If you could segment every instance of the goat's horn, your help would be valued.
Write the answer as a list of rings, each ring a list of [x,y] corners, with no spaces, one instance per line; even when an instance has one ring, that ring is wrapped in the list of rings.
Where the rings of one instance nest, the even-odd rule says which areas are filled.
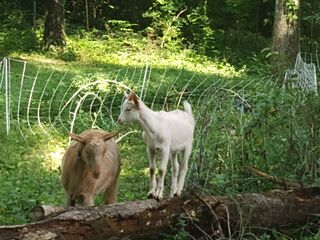
[[[120,130],[118,130],[118,131],[105,134],[104,137],[104,141],[106,141],[114,137],[119,134]]]

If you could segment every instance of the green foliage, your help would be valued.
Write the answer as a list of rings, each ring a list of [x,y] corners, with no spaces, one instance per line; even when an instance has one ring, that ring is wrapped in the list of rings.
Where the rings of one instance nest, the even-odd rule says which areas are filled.
[[[48,91],[41,97],[45,100],[43,109],[47,109],[55,88],[63,78],[62,88],[57,91],[53,102],[51,115],[53,119],[59,112],[59,100],[70,97],[71,92],[92,81],[100,79],[116,79],[135,89],[141,89],[141,77],[145,70],[146,62],[152,67],[152,76],[145,99],[148,105],[154,102],[153,95],[158,94],[153,106],[156,111],[164,108],[168,110],[174,109],[179,99],[179,90],[185,88],[186,98],[193,90],[197,90],[190,98],[197,121],[193,153],[191,158],[186,189],[194,188],[215,195],[231,195],[245,191],[262,191],[276,187],[259,178],[248,175],[247,166],[253,166],[272,175],[303,182],[307,184],[319,185],[319,125],[317,121],[320,117],[318,97],[287,87],[285,91],[272,78],[266,79],[270,74],[267,62],[268,52],[252,54],[234,52],[232,46],[249,47],[257,35],[231,31],[225,34],[235,37],[228,40],[228,48],[220,53],[226,53],[222,60],[210,58],[197,53],[211,49],[212,33],[205,28],[209,23],[209,18],[200,15],[204,9],[196,7],[187,20],[195,24],[189,28],[204,39],[195,38],[199,43],[198,52],[188,49],[171,51],[168,47],[160,48],[154,44],[149,49],[150,43],[144,36],[131,31],[131,25],[124,22],[113,22],[123,33],[108,34],[104,31],[95,30],[91,32],[76,29],[68,35],[68,50],[55,52],[24,54],[17,52],[12,57],[20,57],[28,61],[28,76],[32,79],[36,76],[40,65],[39,79],[48,79],[51,73],[48,62],[55,71],[47,87]],[[51,126],[43,126],[49,135],[44,135],[35,122],[33,126],[28,126],[23,119],[28,102],[28,96],[23,94],[20,112],[20,125],[11,129],[10,135],[6,136],[4,124],[6,120],[2,119],[0,146],[0,224],[24,223],[28,220],[27,215],[31,208],[38,204],[62,205],[63,201],[63,194],[59,179],[58,167],[67,141],[65,129],[54,130]],[[138,126],[121,126],[121,134],[132,132],[119,143],[122,157],[122,169],[120,179],[118,201],[126,201],[144,199],[148,189],[148,162],[140,131],[136,131]],[[83,94],[95,94],[109,102],[114,100],[114,118],[118,115],[122,97],[113,97],[123,90],[107,86],[94,86],[83,89]],[[95,97],[87,97],[77,119],[75,131],[79,132],[91,126],[92,114],[98,111],[92,109]],[[17,124],[17,95],[20,84],[22,67],[13,63],[11,67],[12,95],[13,100],[12,109],[13,122]],[[169,21],[178,14],[174,5],[162,6],[152,14],[166,13],[172,18],[163,18]],[[183,219],[177,221],[176,229],[179,233],[175,236],[165,236],[172,239],[183,239],[188,237],[188,233],[183,231],[186,223]],[[38,106],[36,99],[40,97],[46,81],[40,82],[35,90],[32,106]],[[167,25],[181,33],[180,24],[186,23],[179,18]],[[278,232],[263,234],[264,239],[282,237]],[[262,49],[266,40],[259,37],[255,50]],[[69,115],[61,115],[66,125],[70,123]],[[102,126],[107,129],[114,128],[115,124],[110,122]],[[0,110],[4,113],[4,100],[0,97]],[[215,41],[223,42],[218,33],[214,32]],[[176,38],[168,33],[171,40],[165,40],[165,46]],[[32,82],[26,82],[23,89],[30,89]],[[161,29],[164,25],[160,22],[154,29]],[[96,203],[102,204],[101,196],[96,199]],[[170,180],[170,172],[165,180],[167,184]],[[161,20],[159,15],[154,15],[155,19]],[[41,112],[41,118],[48,115]],[[162,32],[158,35],[163,40]],[[166,98],[166,105],[162,104]],[[199,26],[200,30],[193,26]]]
[[[180,26],[181,28],[181,23],[180,14],[183,12],[181,2],[180,0],[171,1],[169,0],[156,0],[153,5],[144,15],[144,17],[153,19],[151,25],[147,30],[148,37],[151,38],[159,39],[161,48],[163,48],[165,44],[169,43],[173,41],[178,41],[181,33]]]
[[[314,21],[319,24],[320,22],[320,13],[316,13],[313,15],[304,17],[304,20]]]
[[[53,134],[52,139],[46,138],[38,131],[35,135],[29,134],[25,136],[20,135],[18,129],[14,130],[12,134],[6,136],[5,127],[1,126],[1,145],[6,147],[1,147],[0,158],[0,179],[1,183],[0,194],[0,220],[1,224],[16,224],[28,221],[28,212],[37,205],[42,204],[62,205],[62,190],[59,184],[59,176],[58,169],[59,163],[49,155],[50,152],[61,148],[64,141],[60,141],[60,136]]]
[[[2,29],[0,33],[0,56],[5,56],[9,54],[13,51],[21,51],[25,52],[37,49],[38,45],[38,40],[34,31],[29,25],[25,18],[25,14],[20,10],[14,10],[9,14],[7,15],[7,19],[0,24]]]
[[[214,32],[210,26],[210,20],[206,13],[206,5],[202,6],[199,6],[191,10],[191,13],[186,15],[183,26],[183,36],[186,42],[187,41],[191,47],[201,54],[205,54],[213,51],[215,47],[214,40]]]
[[[88,3],[88,13],[90,29],[107,30],[107,34],[119,33],[128,31],[133,32],[142,31],[148,33],[148,37],[157,44],[168,47],[172,50],[179,49],[182,43],[192,47],[201,53],[212,55],[212,50],[223,50],[216,47],[215,39],[218,32],[228,33],[224,36],[224,41],[228,41],[229,31],[236,42],[227,46],[233,52],[243,48],[237,44],[238,41],[243,42],[247,41],[246,37],[242,38],[243,34],[255,34],[259,36],[271,37],[272,32],[274,8],[274,1],[224,0],[209,1],[203,0],[196,2],[188,0],[180,0],[170,1],[164,0],[122,1],[113,1],[98,0]],[[12,48],[25,51],[36,49],[42,38],[32,33],[33,21],[37,24],[36,28],[42,31],[43,19],[45,15],[46,2],[42,0],[33,1],[29,0],[14,0],[1,2],[0,7],[2,25],[6,26],[9,32],[11,28],[24,27],[12,34],[6,36],[6,40]],[[319,2],[312,0],[301,1],[301,36],[308,39],[308,45],[315,45],[319,37]],[[75,26],[85,29],[86,13],[85,2],[81,0],[65,1],[66,32],[70,31]],[[297,18],[297,8],[293,0],[287,0],[285,5],[288,21],[291,22]],[[249,43],[255,44],[255,39],[251,38]],[[63,59],[69,59],[73,56],[66,55]],[[36,2],[36,8],[33,10],[33,2]],[[6,45],[2,50],[8,49]],[[23,24],[20,23],[23,18]]]
[[[320,28],[320,15],[319,10],[320,6],[319,2],[315,1],[312,2],[308,1],[302,1],[301,4],[301,15],[300,22],[301,26],[300,31],[302,32],[300,40],[301,48],[304,51],[318,52],[319,50],[319,37],[317,36]]]
[[[164,239],[169,240],[181,240],[188,239],[192,237],[187,231],[185,228],[186,228],[188,224],[188,220],[189,216],[183,216],[173,220],[174,223],[173,224],[171,227],[173,232],[174,232],[178,233],[174,235],[171,235],[164,233],[161,234]]]
[[[122,33],[126,34],[134,32],[133,31],[133,27],[137,25],[135,24],[133,24],[127,21],[119,20],[108,20],[108,26],[107,24],[106,29],[114,33]]]
[[[299,10],[297,5],[296,4],[294,0],[286,0],[285,5],[287,22],[288,20],[289,24],[292,24],[297,21],[298,17],[298,10]]]

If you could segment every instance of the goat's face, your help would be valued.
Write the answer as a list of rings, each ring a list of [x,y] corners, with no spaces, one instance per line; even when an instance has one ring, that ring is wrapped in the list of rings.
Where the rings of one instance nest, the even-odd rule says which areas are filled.
[[[118,118],[118,122],[121,124],[125,124],[127,122],[133,122],[138,120],[140,116],[139,109],[139,100],[137,96],[136,96],[134,92],[131,92],[129,95],[125,94],[125,99],[121,107],[121,112]]]
[[[100,139],[91,139],[81,144],[81,151],[78,153],[82,159],[92,172],[95,179],[99,178],[100,172],[100,168],[98,162],[101,162],[104,156],[107,149],[106,150],[106,145],[103,143],[105,142]]]
[[[114,132],[116,133],[110,133],[102,135],[97,135],[85,137],[71,133],[69,133],[70,136],[72,140],[78,141],[80,144],[78,149],[78,153],[77,153],[80,159],[79,160],[83,161],[88,168],[93,174],[94,179],[98,179],[100,175],[100,167],[99,163],[102,162],[104,157],[107,150],[107,146],[104,142],[115,136],[119,132]]]

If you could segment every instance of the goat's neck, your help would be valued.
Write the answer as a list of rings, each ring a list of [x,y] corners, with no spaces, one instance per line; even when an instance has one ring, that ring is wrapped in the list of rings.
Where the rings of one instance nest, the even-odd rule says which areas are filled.
[[[138,121],[141,126],[146,133],[151,136],[155,134],[158,123],[158,113],[153,111],[149,108],[142,102],[140,100],[139,104],[140,110],[140,117]]]

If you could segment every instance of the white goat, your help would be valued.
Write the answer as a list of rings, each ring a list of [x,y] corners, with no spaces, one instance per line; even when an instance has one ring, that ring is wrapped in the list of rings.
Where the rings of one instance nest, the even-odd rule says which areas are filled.
[[[149,198],[163,199],[164,182],[168,161],[171,157],[172,175],[170,197],[177,196],[181,196],[181,192],[184,186],[186,174],[188,169],[188,161],[192,150],[193,136],[195,125],[195,121],[192,112],[191,106],[188,102],[184,101],[184,111],[176,110],[169,112],[162,111],[158,112],[153,111],[149,108],[138,98],[133,91],[129,95],[125,94],[126,99],[123,103],[118,121],[121,125],[127,122],[137,122],[142,127],[143,131],[142,136],[144,141],[147,146],[147,153],[149,161],[150,175],[150,189],[148,195]],[[159,178],[156,183],[155,172],[156,165],[155,160],[155,154],[156,150],[159,150],[161,154],[161,160],[158,168],[159,172]],[[179,152],[183,151],[184,153],[183,159],[181,163],[181,169],[179,173],[179,163],[177,157]]]
[[[72,140],[73,140],[63,156],[61,168],[62,172],[61,177],[61,182],[64,188],[65,194],[65,205],[66,207],[78,205],[90,206],[94,206],[94,195],[99,193],[104,192],[104,200],[105,204],[113,203],[116,201],[117,183],[120,171],[120,157],[117,145],[113,138],[118,132],[114,133],[110,133],[100,130],[89,129],[83,132],[79,135],[72,133],[68,133]]]

